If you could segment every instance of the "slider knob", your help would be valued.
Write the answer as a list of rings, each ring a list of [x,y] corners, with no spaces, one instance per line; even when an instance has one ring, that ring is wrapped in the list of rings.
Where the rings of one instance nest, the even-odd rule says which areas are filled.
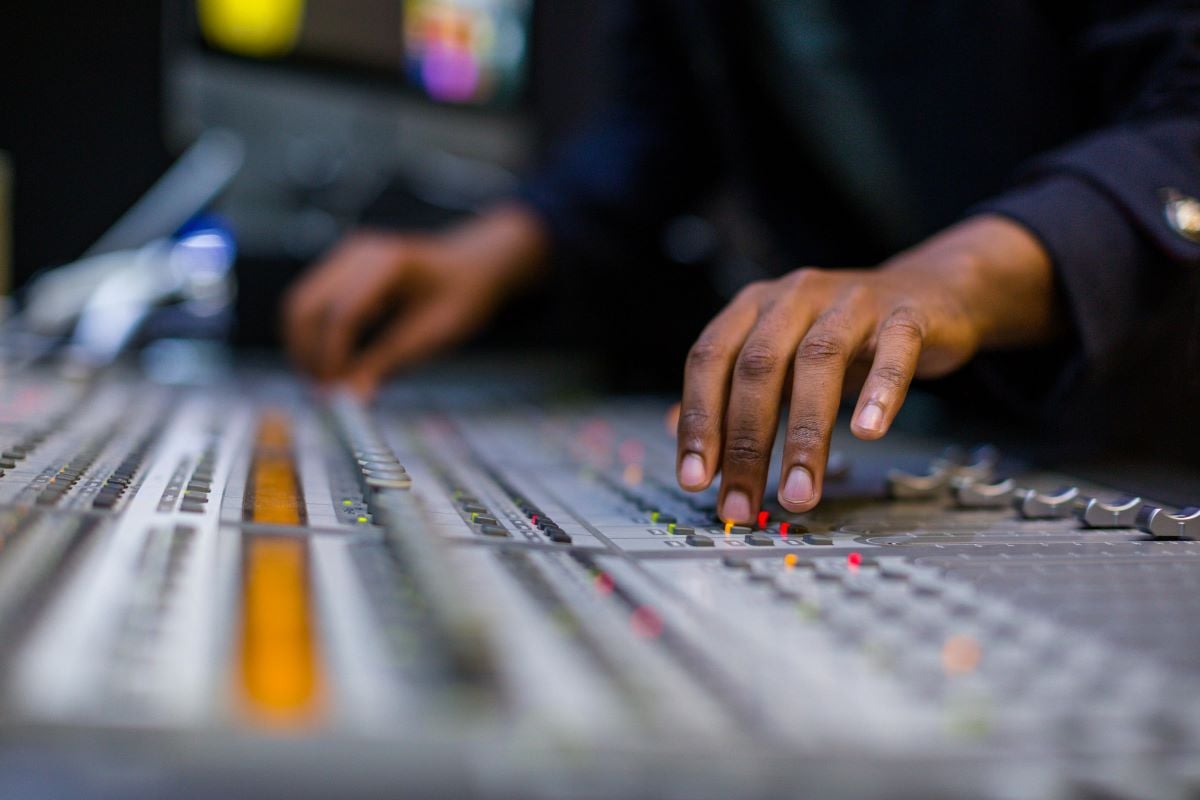
[[[936,468],[927,475],[914,475],[897,469],[889,470],[887,477],[889,493],[895,499],[930,499],[935,498],[943,493],[949,485],[951,474],[947,469]]]
[[[1137,524],[1138,516],[1144,504],[1140,497],[1124,496],[1111,503],[1105,503],[1096,498],[1080,498],[1076,505],[1076,513],[1084,525],[1091,528],[1132,528]]]
[[[956,503],[963,508],[1001,508],[1009,506],[1016,491],[1015,483],[1011,478],[992,483],[981,482],[968,479],[956,478],[951,484]]]
[[[1051,519],[1069,517],[1074,509],[1074,503],[1079,495],[1078,487],[1062,487],[1055,492],[1049,494],[1030,489],[1018,491],[1014,498],[1015,505],[1022,516],[1028,519]]]
[[[1137,527],[1157,538],[1168,539],[1193,539],[1200,535],[1200,507],[1186,507],[1177,514],[1172,514],[1161,507],[1143,506],[1138,514]]]

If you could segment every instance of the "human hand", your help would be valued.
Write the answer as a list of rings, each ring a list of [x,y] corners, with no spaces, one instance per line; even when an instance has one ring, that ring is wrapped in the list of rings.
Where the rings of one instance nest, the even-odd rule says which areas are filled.
[[[903,402],[913,377],[940,377],[962,366],[981,348],[1015,347],[1048,341],[1055,333],[1055,300],[1051,261],[1039,242],[1022,226],[1001,217],[971,218],[872,270],[801,269],[776,280],[751,283],[705,328],[688,355],[678,429],[677,477],[684,490],[701,491],[723,472],[718,510],[725,521],[748,522],[761,506],[782,402],[791,395],[784,439],[779,501],[788,511],[801,512],[814,508],[820,497],[831,434],[848,374],[867,372],[850,424],[859,439],[877,439],[886,434]]]
[[[442,235],[360,231],[350,234],[290,290],[284,300],[284,336],[293,362],[323,383],[342,382],[364,397],[372,394],[385,376],[460,341],[484,324],[505,297],[538,275],[548,242],[538,220],[529,211],[512,206],[495,210]],[[386,322],[376,338],[359,349],[360,340],[369,325]]]

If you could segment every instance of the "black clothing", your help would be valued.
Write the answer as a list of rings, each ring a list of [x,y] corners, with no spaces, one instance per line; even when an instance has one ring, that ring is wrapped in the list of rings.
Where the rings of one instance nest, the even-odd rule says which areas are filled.
[[[1114,379],[1133,355],[1149,351],[1194,361],[1161,365],[1178,397],[1200,397],[1200,316],[1200,244],[1172,229],[1164,212],[1164,189],[1200,199],[1200,2],[1043,2],[1012,0],[978,3],[877,0],[632,0],[624,4],[616,49],[622,62],[618,100],[589,132],[569,142],[526,184],[521,196],[544,217],[561,249],[592,253],[653,247],[663,225],[723,181],[739,188],[773,236],[781,268],[875,264],[966,215],[991,211],[1019,221],[1039,238],[1052,256],[1076,333],[1077,368],[1057,371],[1085,377],[1092,387]],[[1169,325],[1147,325],[1170,312]]]

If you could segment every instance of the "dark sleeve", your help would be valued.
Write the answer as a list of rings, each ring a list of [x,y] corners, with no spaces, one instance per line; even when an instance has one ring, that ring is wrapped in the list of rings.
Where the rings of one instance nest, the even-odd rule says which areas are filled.
[[[558,146],[521,189],[518,198],[535,209],[547,224],[557,250],[611,256],[654,245],[665,222],[695,202],[713,180],[716,171],[711,142],[688,70],[686,52],[662,3],[655,0],[630,0],[613,9],[610,50],[618,60],[613,98],[584,131]]]
[[[1143,335],[1167,294],[1195,284],[1191,278],[1200,265],[1200,235],[1191,239],[1170,222],[1166,204],[1181,197],[1200,198],[1200,4],[1194,2],[1116,3],[1105,3],[1105,11],[1081,15],[1089,21],[1075,32],[1080,80],[1077,93],[1091,114],[1090,133],[1024,166],[1011,190],[972,210],[1001,214],[1023,224],[1039,238],[1052,258],[1082,352],[1085,375],[1103,376],[1128,358],[1129,344]],[[1185,324],[1196,335],[1195,324]]]

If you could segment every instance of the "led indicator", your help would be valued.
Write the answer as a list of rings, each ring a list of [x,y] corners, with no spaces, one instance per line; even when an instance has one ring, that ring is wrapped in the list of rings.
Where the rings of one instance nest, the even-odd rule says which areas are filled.
[[[615,585],[613,579],[606,572],[599,572],[595,577],[594,582],[595,588],[602,594],[607,595],[612,593]]]
[[[862,555],[857,552],[851,552],[847,557],[847,562],[850,567],[859,567],[862,563]]]
[[[661,635],[663,628],[662,620],[654,610],[647,606],[640,606],[632,613],[630,618],[631,626],[635,634],[644,638],[656,638]]]
[[[782,538],[787,538],[789,531],[790,527],[790,523],[786,522],[781,522],[779,526],[779,533]]]
[[[757,523],[759,528],[765,528],[769,521],[769,512],[765,511],[760,511],[757,517]]]
[[[668,523],[667,530],[669,534],[674,534],[678,523]]]
[[[793,553],[790,553],[785,556],[784,561],[785,565],[788,569],[792,569],[799,563],[799,559],[797,555]]]
[[[734,521],[730,520],[725,523],[724,528],[724,534],[727,536],[731,535],[732,528],[734,527]]]

